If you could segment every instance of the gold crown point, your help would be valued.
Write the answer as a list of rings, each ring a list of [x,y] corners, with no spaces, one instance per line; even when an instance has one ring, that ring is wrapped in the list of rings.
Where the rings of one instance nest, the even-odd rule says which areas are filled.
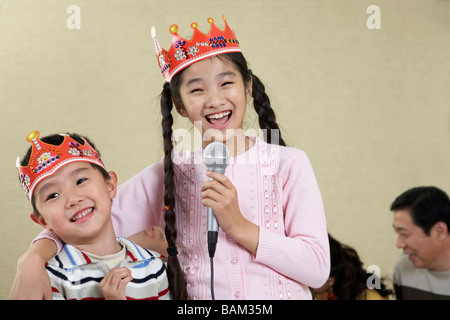
[[[198,28],[198,24],[195,22],[191,24],[191,28],[193,29],[197,29]]]
[[[170,33],[175,34],[178,32],[178,25],[174,24],[170,26],[169,31]]]
[[[208,18],[207,21],[212,24],[214,23],[214,19],[212,18]]]
[[[39,131],[35,130],[31,132],[27,135],[26,140],[29,142],[33,142],[33,140],[38,138],[40,135]]]

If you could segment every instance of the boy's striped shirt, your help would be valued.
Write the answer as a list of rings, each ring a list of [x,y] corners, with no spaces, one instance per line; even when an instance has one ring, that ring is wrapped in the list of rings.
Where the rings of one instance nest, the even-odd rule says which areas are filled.
[[[52,285],[53,299],[80,300],[98,300],[104,298],[99,286],[100,282],[111,269],[105,263],[91,260],[89,255],[71,245],[66,244],[61,252],[49,261],[46,267]],[[133,279],[126,287],[126,296],[128,300],[147,300],[170,299],[167,275],[164,264],[157,253],[143,248],[137,245],[125,238],[118,237],[117,240],[126,250],[126,259],[119,263],[116,267],[126,267],[131,270]]]

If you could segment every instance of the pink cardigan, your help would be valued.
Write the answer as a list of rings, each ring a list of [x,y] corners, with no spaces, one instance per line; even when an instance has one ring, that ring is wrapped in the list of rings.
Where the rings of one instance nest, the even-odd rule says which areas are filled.
[[[242,214],[249,220],[260,226],[260,233],[257,254],[253,255],[220,230],[214,262],[214,286],[216,299],[312,299],[308,287],[319,288],[329,277],[330,258],[325,216],[320,192],[309,159],[302,150],[268,144],[255,137],[255,144],[250,150],[232,159],[225,172],[238,191],[239,203]],[[194,153],[190,152],[177,154],[174,160],[176,164],[176,203],[179,257],[187,278],[190,299],[210,299],[210,265],[206,242],[207,238],[206,232],[207,210],[201,203],[200,186],[206,179],[201,150]],[[148,167],[119,187],[118,196],[113,201],[112,217],[117,236],[127,237],[153,226],[164,227],[163,205],[163,164],[159,162]]]

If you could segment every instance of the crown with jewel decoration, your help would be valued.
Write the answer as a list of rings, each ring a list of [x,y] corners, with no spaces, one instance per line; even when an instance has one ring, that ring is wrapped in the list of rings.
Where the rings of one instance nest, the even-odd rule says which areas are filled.
[[[173,36],[170,48],[166,50],[161,47],[156,37],[156,30],[152,26],[152,36],[154,40],[157,60],[165,82],[170,82],[175,74],[194,63],[209,57],[229,52],[241,52],[238,41],[233,30],[229,29],[225,16],[221,16],[225,23],[225,30],[220,30],[214,23],[212,18],[206,19],[210,24],[210,30],[207,35],[198,30],[198,24],[194,22],[190,27],[194,30],[191,40],[186,40],[178,34],[178,25],[173,25],[168,29]]]
[[[26,140],[32,144],[29,162],[27,166],[21,166],[19,156],[17,159],[16,165],[19,172],[19,178],[28,200],[31,200],[33,192],[38,183],[56,173],[62,167],[70,163],[77,162],[87,162],[98,165],[103,168],[105,167],[96,150],[83,138],[84,144],[79,143],[67,135],[61,134],[64,138],[63,142],[58,146],[53,145],[42,142],[39,138],[40,134],[39,131],[33,131],[27,135]]]

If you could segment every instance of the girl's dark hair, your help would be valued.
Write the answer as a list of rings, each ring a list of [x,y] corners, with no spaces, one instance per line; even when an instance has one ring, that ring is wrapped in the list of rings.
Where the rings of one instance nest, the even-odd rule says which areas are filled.
[[[369,277],[374,276],[370,273],[368,273],[363,269],[363,264],[358,255],[356,250],[338,241],[330,235],[328,235],[329,239],[331,264],[330,277],[334,277],[335,281],[332,287],[333,292],[336,296],[337,300],[356,300],[364,294],[367,287],[367,281]],[[375,287],[379,294],[384,297],[388,297],[392,292],[391,290],[387,290],[380,278],[380,284],[379,288]]]
[[[229,53],[217,56],[217,57],[226,61],[232,62],[234,66],[238,69],[246,86],[252,79],[252,93],[254,108],[258,116],[260,129],[264,130],[265,138],[266,142],[274,144],[278,144],[284,146],[286,145],[281,136],[280,129],[276,121],[276,117],[274,111],[271,106],[270,100],[265,91],[265,86],[256,75],[255,76],[249,68],[246,60],[242,53],[237,52],[235,53]],[[271,135],[275,133],[275,137]]]
[[[57,134],[53,134],[40,138],[41,141],[47,144],[58,146],[64,141],[64,136]],[[73,133],[65,133],[79,143],[83,145],[85,144],[84,138],[97,152],[100,158],[100,151],[95,147],[94,143],[89,140],[88,138],[84,137],[82,138],[79,134]],[[31,157],[32,147],[29,147],[25,155],[22,159],[20,163],[21,166],[28,166]],[[103,168],[93,163],[92,166],[100,171],[105,180],[111,179],[109,173]],[[35,216],[38,217],[40,216],[35,204],[34,193],[31,200],[31,204],[34,211]]]
[[[164,157],[163,163],[164,167],[164,204],[166,208],[165,215],[165,235],[170,249],[176,247],[177,231],[175,226],[176,214],[174,210],[175,206],[175,181],[174,166],[172,158],[173,147],[172,138],[172,132],[173,120],[172,113],[173,105],[172,98],[177,104],[182,105],[182,103],[179,91],[181,81],[181,77],[184,70],[173,77],[170,83],[165,83],[161,95],[161,104]],[[265,92],[265,88],[261,81],[248,69],[247,62],[241,52],[222,54],[214,57],[233,64],[239,71],[246,86],[252,81],[252,94],[254,107],[259,119],[259,125],[265,134],[265,140],[269,143],[279,144],[285,147],[285,143],[281,137],[279,127],[276,121],[275,114],[271,106],[269,98]],[[188,299],[185,276],[182,270],[177,256],[173,254],[169,254],[167,268],[170,292],[173,299]]]

